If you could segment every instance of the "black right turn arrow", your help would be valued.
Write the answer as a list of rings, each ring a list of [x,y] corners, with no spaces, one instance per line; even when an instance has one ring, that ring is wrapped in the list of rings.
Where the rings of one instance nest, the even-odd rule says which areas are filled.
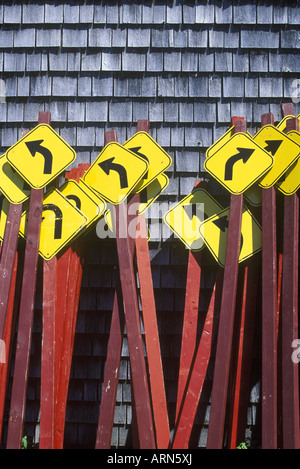
[[[102,162],[98,163],[99,167],[108,175],[110,174],[110,171],[116,171],[119,175],[120,181],[120,185],[121,189],[127,188],[128,186],[127,172],[125,168],[121,165],[117,163],[114,163],[114,157],[112,157]]]
[[[43,155],[45,161],[44,164],[44,174],[51,174],[52,170],[52,163],[53,159],[52,154],[48,148],[42,146],[41,144],[45,140],[37,140],[35,141],[25,142],[26,145],[28,149],[33,157],[35,156],[37,152]]]
[[[255,150],[254,149],[244,148],[237,148],[238,153],[230,157],[227,161],[225,165],[225,172],[224,179],[227,180],[232,180],[233,176],[233,167],[236,162],[240,160],[242,160],[244,164],[246,163],[252,154]]]
[[[278,150],[280,146],[283,142],[283,140],[266,140],[265,142],[267,145],[264,149],[272,154],[272,156],[274,156]]]

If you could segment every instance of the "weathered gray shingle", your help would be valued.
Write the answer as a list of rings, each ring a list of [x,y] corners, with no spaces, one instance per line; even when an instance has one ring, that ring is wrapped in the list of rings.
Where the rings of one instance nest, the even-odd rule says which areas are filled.
[[[37,29],[36,32],[36,43],[37,47],[60,47],[61,45],[61,30],[58,28],[52,28],[50,29]]]
[[[45,23],[52,23],[59,24],[63,22],[63,4],[56,3],[52,4],[47,2],[46,4],[45,2]]]
[[[35,28],[26,28],[24,29],[19,29],[15,31],[14,32],[14,47],[21,47],[26,48],[35,47]]]
[[[82,48],[87,46],[87,30],[84,28],[79,28],[75,30],[72,28],[64,28],[62,32],[62,46],[68,48]]]

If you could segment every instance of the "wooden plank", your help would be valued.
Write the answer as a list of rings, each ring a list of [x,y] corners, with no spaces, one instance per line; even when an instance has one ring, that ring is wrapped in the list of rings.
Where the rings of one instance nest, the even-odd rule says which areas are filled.
[[[235,307],[238,275],[241,231],[241,224],[243,204],[243,195],[231,195],[227,244],[222,297],[220,315],[219,329],[217,346],[215,363],[209,426],[208,430],[207,449],[221,449],[223,445],[224,429],[226,409],[231,354]],[[247,121],[235,121],[235,132],[246,132],[247,126]]]
[[[262,447],[266,449],[273,449],[277,448],[277,250],[276,227],[276,200],[275,187],[262,190]],[[272,113],[262,115],[261,125],[274,124],[274,117]]]
[[[299,234],[299,197],[297,193],[290,196],[284,197],[283,243],[282,270],[282,315],[281,319],[282,329],[282,398],[282,436],[284,449],[299,449],[300,445],[299,430],[299,364],[291,359],[291,346],[294,340],[298,339],[298,274]],[[299,123],[297,117],[287,121],[287,126],[286,131],[295,130],[299,130]],[[284,113],[291,110],[283,106]]]
[[[172,449],[188,449],[190,437],[196,413],[200,399],[208,367],[209,362],[211,358],[211,351],[217,335],[221,296],[223,280],[223,269],[219,268],[216,275],[215,283],[213,289],[200,340],[193,362],[191,364],[190,374],[187,380],[182,399],[181,406],[178,413]]]
[[[101,400],[95,449],[109,449],[111,445],[111,440],[116,399],[119,376],[124,329],[125,323],[122,294],[119,271],[116,278],[116,288],[114,296],[114,300],[111,321],[110,332],[108,344],[106,362],[103,383]],[[107,131],[105,134],[105,144],[118,141],[116,131]],[[135,239],[129,239],[130,245],[130,251],[131,257],[133,260],[134,253]],[[136,203],[139,199],[138,194],[128,202],[128,212],[131,212],[130,208],[132,203]],[[128,222],[131,222],[131,215],[128,215]]]
[[[21,293],[17,342],[14,371],[8,428],[7,443],[7,449],[20,449],[23,435],[23,430],[26,401],[28,378],[28,374],[30,354],[35,297],[39,249],[39,241],[42,212],[43,190],[32,189],[30,200],[25,250],[23,279]],[[40,111],[38,123],[50,123],[50,113]]]
[[[163,370],[157,321],[155,301],[148,243],[147,236],[148,234],[144,215],[143,214],[138,217],[138,234],[135,241],[136,251],[137,267],[139,279],[143,321],[145,334],[145,340],[149,373],[153,418],[155,427],[156,443],[158,449],[167,449],[170,441],[170,430],[167,405]],[[138,121],[137,131],[149,132],[150,122],[147,120]]]
[[[56,341],[56,345],[55,352],[57,356],[55,367],[56,382],[55,385],[55,417],[54,440],[54,449],[63,449],[66,409],[74,342],[79,301],[84,261],[84,242],[82,238],[79,240],[75,240],[73,244],[57,258],[57,264],[56,273],[57,277],[56,300],[56,331],[57,337],[61,337],[61,341]],[[88,168],[90,164],[81,164],[66,173],[66,179],[71,179],[78,182]]]
[[[202,271],[201,266],[202,252],[195,252],[189,251],[186,288],[184,313],[181,346],[178,383],[176,407],[176,415],[175,420],[177,420],[183,397],[184,392],[191,367],[193,357],[196,349],[198,316],[199,308],[201,273]],[[196,181],[195,187],[200,186],[206,187],[206,184],[202,182]]]

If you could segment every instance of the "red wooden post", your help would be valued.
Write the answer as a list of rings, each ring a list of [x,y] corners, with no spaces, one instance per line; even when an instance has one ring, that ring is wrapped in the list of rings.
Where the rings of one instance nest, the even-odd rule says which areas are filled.
[[[299,195],[296,193],[284,198],[283,242],[282,285],[282,317],[281,321],[282,325],[282,427],[283,449],[299,449],[300,445],[299,430],[299,380],[298,361],[294,362],[291,357],[292,342],[299,337],[298,326],[298,280],[299,228]],[[299,130],[299,123],[297,117],[287,121],[286,131],[295,130]],[[286,106],[282,106],[285,113],[287,111]]]
[[[276,228],[276,200],[275,187],[262,190],[262,447],[266,449],[273,449],[277,448],[277,251]],[[274,117],[272,113],[262,115],[262,126],[269,124],[274,125]]]
[[[36,281],[39,251],[39,240],[42,212],[43,190],[32,189],[31,192],[25,251],[23,280],[22,285],[19,316],[18,333],[14,372],[8,429],[7,444],[7,449],[18,449],[21,447],[27,391],[29,362],[35,299]],[[50,113],[46,112],[39,112],[39,123],[50,123]]]
[[[178,413],[172,449],[188,449],[189,441],[194,421],[205,379],[213,345],[216,337],[218,326],[218,318],[220,307],[220,303],[223,279],[223,269],[219,268],[217,273],[215,282],[202,333],[198,347],[196,351],[195,360],[191,365],[190,375],[188,380],[182,397],[181,406]]]
[[[143,214],[138,217],[139,223],[139,228],[135,243],[136,249],[137,267],[140,286],[140,292],[142,307],[142,314],[145,334],[145,338],[150,382],[151,396],[156,437],[157,449],[167,449],[170,441],[170,431],[163,371],[157,322],[156,310],[153,286],[146,225],[145,218]],[[137,131],[149,132],[149,120],[138,121]]]
[[[185,301],[184,317],[183,322],[179,374],[177,395],[176,408],[176,420],[177,420],[183,397],[185,388],[190,371],[193,357],[196,349],[197,331],[200,291],[201,273],[201,264],[202,252],[189,252],[187,275]],[[206,183],[197,181],[194,186],[196,187],[201,185],[206,188]]]
[[[223,441],[227,396],[232,344],[237,284],[238,276],[241,230],[241,226],[243,203],[243,195],[231,195],[228,233],[222,297],[220,315],[219,329],[213,383],[209,425],[207,443],[207,449],[221,449],[223,445]],[[235,132],[246,132],[247,128],[247,122],[242,120],[235,122]]]
[[[55,449],[62,449],[63,447],[66,409],[73,350],[78,308],[82,277],[84,257],[84,247],[82,237],[79,241],[75,240],[73,244],[55,260],[56,264],[56,276],[57,280],[56,289],[56,312],[55,319],[56,325],[55,329],[57,340],[56,338],[55,352],[57,357],[55,363],[55,412],[54,445]],[[66,179],[71,179],[78,182],[88,168],[90,164],[80,164],[77,168],[73,168],[66,173]]]

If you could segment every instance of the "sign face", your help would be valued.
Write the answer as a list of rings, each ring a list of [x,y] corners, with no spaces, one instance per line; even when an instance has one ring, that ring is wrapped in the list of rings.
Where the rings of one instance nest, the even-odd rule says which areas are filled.
[[[39,252],[44,259],[48,260],[55,256],[63,248],[67,245],[77,236],[81,229],[85,227],[88,221],[87,217],[77,208],[57,189],[50,189],[45,195],[43,202],[43,210],[41,226]],[[20,226],[20,234],[26,238],[28,211],[26,211],[22,214]]]
[[[168,185],[169,183],[169,178],[165,174],[161,174],[142,190],[140,194],[140,203],[139,214],[143,214],[150,206],[159,196]]]
[[[275,127],[270,125],[266,125],[259,130],[257,134],[253,138],[256,143],[257,143],[267,151],[270,152],[274,159],[274,164],[268,173],[259,181],[259,185],[264,188],[268,188],[274,185],[291,165],[294,163],[299,156],[300,152],[300,146],[288,136]]]
[[[32,188],[43,188],[56,177],[73,162],[76,157],[75,151],[47,124],[39,124],[11,147],[7,150],[6,155],[9,162],[13,167]]]
[[[28,184],[14,169],[9,163],[5,155],[0,156],[0,189],[6,198],[10,202],[14,204],[20,204],[27,200],[30,196],[31,192],[31,188]]]
[[[210,217],[221,211],[222,209],[221,205],[216,201],[203,189],[195,189],[166,213],[164,217],[164,221],[181,241],[185,244],[187,248],[193,251],[200,251],[204,246],[202,237],[199,230],[201,223],[205,218]]]
[[[148,133],[144,132],[138,132],[131,138],[125,142],[123,146],[127,149],[143,158],[148,162],[149,166],[148,170],[143,176],[141,180],[134,190],[135,192],[139,192],[147,186],[160,174],[164,171],[171,165],[172,161],[171,157],[162,149]]]
[[[225,262],[230,208],[227,208],[203,222],[200,227],[200,232],[206,245],[213,256],[219,264],[223,267],[225,266]],[[243,207],[241,230],[241,237],[239,262],[242,262],[261,250],[262,246],[262,231],[260,226],[249,210],[245,207]]]
[[[253,206],[261,206],[262,204],[262,189],[256,184],[254,185],[253,185],[244,193],[244,197],[247,202],[248,202]]]
[[[298,158],[294,164],[286,171],[276,184],[276,188],[285,195],[291,195],[295,193],[299,189],[300,185],[300,159]],[[300,133],[296,131],[291,131],[286,135],[290,138],[300,146]]]
[[[258,144],[245,133],[235,133],[228,142],[223,145],[219,150],[210,157],[205,160],[204,165],[205,169],[229,191],[233,194],[240,194],[244,192],[267,172],[273,165],[273,156],[258,145]]]
[[[83,178],[84,182],[103,197],[114,205],[122,203],[142,178],[149,168],[148,162],[143,158],[137,154],[124,148],[123,146],[115,142],[106,145],[94,162],[85,174]]]
[[[105,201],[99,202],[94,194],[89,193],[85,190],[85,186],[73,180],[67,180],[59,190],[62,194],[78,208],[87,217],[88,221],[85,227],[85,230],[90,227],[91,224],[103,214],[106,208]]]

